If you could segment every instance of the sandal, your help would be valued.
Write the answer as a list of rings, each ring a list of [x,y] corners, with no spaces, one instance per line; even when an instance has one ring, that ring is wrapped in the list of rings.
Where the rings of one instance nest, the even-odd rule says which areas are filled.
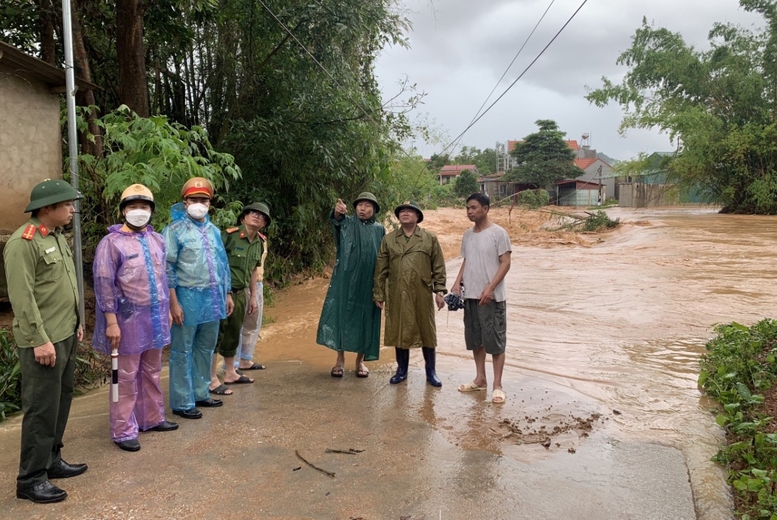
[[[214,389],[209,389],[210,394],[221,395],[232,395],[233,391],[222,384],[219,385],[219,386]]]
[[[482,391],[487,390],[487,387],[482,387],[473,382],[461,385],[458,387],[458,391],[463,393],[472,392]]]
[[[330,374],[331,376],[339,378],[343,377],[344,371],[344,367],[341,365],[336,365],[331,369]]]
[[[370,372],[369,371],[366,366],[362,363],[357,367],[356,372],[357,377],[362,378],[366,378],[368,377]]]
[[[506,400],[506,396],[505,392],[501,389],[494,389],[492,393],[492,403],[497,404],[504,404]]]

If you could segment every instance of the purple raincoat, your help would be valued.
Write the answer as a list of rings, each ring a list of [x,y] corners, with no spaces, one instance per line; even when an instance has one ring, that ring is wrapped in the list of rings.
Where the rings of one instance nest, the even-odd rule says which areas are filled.
[[[122,334],[118,351],[120,355],[136,354],[151,349],[160,349],[170,343],[169,308],[169,293],[166,272],[166,254],[164,238],[149,226],[142,232],[128,232],[122,230],[122,225],[118,224],[109,227],[109,234],[101,240],[96,250],[93,267],[94,287],[96,302],[96,321],[93,339],[93,349],[109,355],[111,347],[106,337],[106,324],[105,313],[115,313]]]

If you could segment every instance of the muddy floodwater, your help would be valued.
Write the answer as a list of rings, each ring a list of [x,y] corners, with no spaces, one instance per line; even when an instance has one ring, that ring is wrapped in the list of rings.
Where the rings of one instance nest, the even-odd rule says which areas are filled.
[[[508,225],[506,210],[495,211],[494,219],[510,230],[514,246],[512,266],[507,279],[508,309],[507,404],[503,407],[486,406],[491,394],[455,395],[454,387],[472,376],[472,361],[464,349],[461,313],[438,313],[439,369],[443,373],[447,397],[416,402],[417,412],[450,441],[467,450],[489,450],[520,461],[531,462],[535,471],[552,473],[564,464],[558,453],[572,457],[583,446],[608,439],[660,443],[677,448],[688,467],[698,519],[730,518],[732,509],[723,471],[710,461],[723,439],[710,411],[714,405],[697,389],[698,361],[715,323],[737,321],[746,325],[773,315],[777,305],[776,289],[777,218],[721,215],[710,209],[631,210],[614,208],[608,214],[627,223],[615,232],[571,238],[563,233],[550,240],[546,232],[533,233],[537,223],[515,213]],[[260,351],[267,360],[297,356],[326,369],[334,359],[326,349],[310,350],[322,297],[326,281],[312,281],[281,296],[279,307],[268,312],[277,321],[267,329]],[[439,234],[447,250],[449,283],[455,277],[461,262],[456,256],[462,230],[468,226],[463,210],[430,211],[425,226]],[[293,330],[299,341],[290,347],[286,339]],[[410,358],[416,367],[424,366],[420,355]],[[394,355],[384,348],[382,358]]]
[[[507,363],[504,381],[507,403],[491,404],[491,391],[462,394],[455,389],[474,377],[474,365],[464,346],[462,312],[437,313],[439,390],[425,383],[421,352],[412,352],[409,379],[396,387],[387,382],[395,367],[393,349],[383,348],[367,379],[355,378],[353,354],[347,355],[345,378],[328,376],[336,354],[315,344],[316,327],[329,279],[306,280],[277,294],[254,358],[269,369],[252,373],[257,384],[239,386],[221,408],[203,410],[203,420],[182,422],[178,432],[141,434],[142,451],[132,454],[118,450],[108,438],[108,393],[105,387],[75,399],[65,439],[65,460],[90,463],[87,474],[58,483],[70,493],[66,502],[42,507],[12,497],[21,426],[18,416],[0,425],[0,509],[8,519],[218,518],[396,520],[486,519],[719,520],[734,518],[724,471],[709,460],[724,440],[711,412],[715,406],[697,389],[698,361],[715,323],[739,322],[748,325],[775,314],[777,218],[721,215],[706,207],[642,211],[612,208],[607,213],[625,224],[606,233],[578,234],[562,230],[553,211],[492,210],[493,220],[509,230],[514,249],[507,281],[508,307]],[[458,254],[462,233],[469,225],[463,210],[426,211],[423,226],[437,233],[446,254],[449,286],[462,264]]]

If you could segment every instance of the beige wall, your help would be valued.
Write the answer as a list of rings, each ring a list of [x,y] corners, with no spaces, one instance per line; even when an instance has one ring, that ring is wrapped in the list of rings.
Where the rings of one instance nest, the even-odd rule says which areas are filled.
[[[59,119],[60,115],[60,96],[50,93],[48,86],[35,80],[24,79],[0,65],[0,192],[2,199],[0,206],[0,234],[9,234],[26,221],[29,215],[22,212],[29,202],[29,195],[33,186],[47,178],[62,178],[61,136]]]

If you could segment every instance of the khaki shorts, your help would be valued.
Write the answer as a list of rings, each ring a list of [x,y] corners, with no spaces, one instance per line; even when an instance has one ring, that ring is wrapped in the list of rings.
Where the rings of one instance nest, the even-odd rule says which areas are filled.
[[[495,355],[504,353],[506,344],[506,302],[491,301],[488,305],[479,305],[477,299],[466,299],[464,310],[465,341],[467,350],[475,350],[483,346],[487,354]]]

